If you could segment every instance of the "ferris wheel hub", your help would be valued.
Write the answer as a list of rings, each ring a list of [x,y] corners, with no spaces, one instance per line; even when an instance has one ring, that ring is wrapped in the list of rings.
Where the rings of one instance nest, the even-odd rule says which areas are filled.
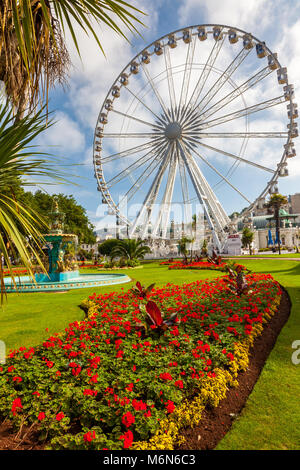
[[[168,139],[172,140],[180,138],[182,131],[182,129],[179,123],[177,122],[172,122],[168,124],[165,129],[165,135]]]

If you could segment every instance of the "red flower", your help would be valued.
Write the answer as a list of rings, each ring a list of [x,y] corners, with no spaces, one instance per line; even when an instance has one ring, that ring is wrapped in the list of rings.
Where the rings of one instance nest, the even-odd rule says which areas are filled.
[[[13,402],[12,404],[12,408],[11,410],[13,415],[15,416],[18,410],[18,409],[22,409],[23,407],[21,401],[21,399],[20,398],[16,398]]]
[[[127,428],[131,426],[135,421],[135,417],[129,412],[128,412],[124,414],[122,418],[122,422]]]
[[[170,375],[172,374],[166,373],[162,373],[162,375],[161,373],[159,377],[161,377],[159,378],[166,381],[167,380],[173,380],[172,376]]]
[[[168,412],[169,413],[170,413],[174,412],[175,408],[175,406],[173,402],[174,401],[168,400],[169,401],[165,403],[166,408]]]
[[[85,442],[90,442],[96,438],[96,436],[95,431],[90,431],[85,434],[84,434],[83,438]]]
[[[127,391],[133,391],[134,384],[132,383],[131,383],[127,385],[126,388]]]
[[[59,421],[63,419],[64,417],[64,413],[62,412],[58,413],[56,416],[56,420]]]
[[[19,382],[18,383],[22,381],[22,378],[18,376],[14,376],[16,377],[13,377],[13,381],[15,382]]]
[[[175,386],[179,387],[179,388],[183,389],[183,381],[181,380],[179,380],[175,382]]]
[[[125,434],[120,436],[119,439],[123,439],[124,441],[124,448],[128,448],[131,447],[133,440],[133,435],[131,431],[129,429]]]
[[[40,412],[38,416],[38,420],[41,421],[46,418],[46,416],[44,412]]]

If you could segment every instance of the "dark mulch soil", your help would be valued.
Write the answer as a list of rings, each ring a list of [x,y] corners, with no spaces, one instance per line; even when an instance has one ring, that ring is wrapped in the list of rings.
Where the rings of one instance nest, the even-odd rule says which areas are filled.
[[[213,449],[229,430],[234,420],[240,413],[259,376],[267,358],[274,346],[277,338],[282,328],[286,322],[290,313],[291,303],[287,293],[283,288],[283,294],[278,312],[270,321],[263,331],[262,335],[257,338],[251,351],[251,354],[248,371],[239,374],[238,378],[239,386],[228,391],[225,399],[221,401],[217,408],[207,410],[203,412],[203,417],[198,425],[193,428],[189,428],[182,431],[182,435],[186,438],[186,442],[178,449],[187,450],[202,450]],[[36,425],[33,427],[27,427],[16,433],[8,420],[4,420],[0,425],[0,450],[41,450],[46,446],[37,439],[39,434]]]
[[[244,406],[254,386],[258,379],[266,361],[275,344],[277,338],[282,328],[288,319],[291,307],[291,302],[287,292],[282,287],[283,293],[278,313],[274,315],[261,334],[256,340],[250,351],[250,359],[247,371],[240,373],[238,377],[238,387],[230,389],[227,393],[226,398],[221,401],[217,407],[204,411],[200,423],[195,427],[184,430],[181,434],[185,437],[186,441],[179,449],[198,450],[205,450],[214,449],[218,443],[230,429],[233,422],[240,413]]]

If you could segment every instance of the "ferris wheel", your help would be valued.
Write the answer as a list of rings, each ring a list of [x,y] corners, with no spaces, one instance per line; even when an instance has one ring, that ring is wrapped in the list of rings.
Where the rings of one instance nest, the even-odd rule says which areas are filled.
[[[107,205],[109,214],[115,214],[119,224],[127,225],[130,237],[148,237],[166,239],[172,207],[183,207],[185,220],[191,218],[191,205],[195,203],[200,205],[207,223],[212,232],[214,244],[221,250],[230,226],[230,220],[225,209],[234,200],[245,206],[243,214],[247,215],[263,204],[267,195],[278,192],[278,178],[288,176],[288,160],[296,155],[293,140],[298,134],[296,119],[298,115],[297,104],[293,103],[294,87],[288,82],[287,69],[281,66],[276,53],[272,53],[266,44],[247,32],[229,26],[208,24],[192,26],[175,31],[158,39],[139,52],[121,72],[109,90],[100,111],[95,131],[93,159],[98,188],[102,195],[102,203]]]

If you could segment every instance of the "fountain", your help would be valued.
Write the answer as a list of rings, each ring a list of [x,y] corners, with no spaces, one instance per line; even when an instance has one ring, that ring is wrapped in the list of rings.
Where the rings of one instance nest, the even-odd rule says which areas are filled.
[[[45,254],[44,265],[48,273],[42,271],[35,273],[35,280],[28,276],[21,276],[15,279],[17,290],[10,277],[4,279],[6,292],[14,292],[61,291],[65,291],[71,289],[91,287],[129,282],[130,278],[124,274],[103,274],[79,274],[78,266],[75,256],[76,247],[78,243],[77,235],[63,232],[65,214],[59,210],[57,197],[54,197],[54,201],[52,210],[50,214],[51,218],[50,233],[42,235],[46,243],[43,249]]]

